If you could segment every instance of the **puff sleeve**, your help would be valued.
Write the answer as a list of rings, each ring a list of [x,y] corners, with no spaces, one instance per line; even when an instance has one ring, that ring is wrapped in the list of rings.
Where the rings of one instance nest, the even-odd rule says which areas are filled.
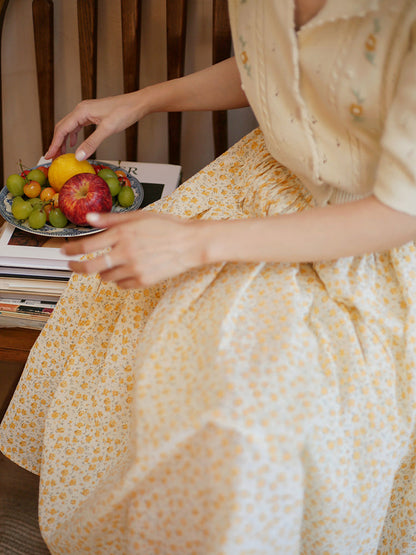
[[[399,76],[395,95],[387,116],[381,143],[381,152],[376,174],[373,194],[383,203],[395,209],[416,216],[416,36],[416,26],[413,24],[413,36],[409,48],[403,62]]]

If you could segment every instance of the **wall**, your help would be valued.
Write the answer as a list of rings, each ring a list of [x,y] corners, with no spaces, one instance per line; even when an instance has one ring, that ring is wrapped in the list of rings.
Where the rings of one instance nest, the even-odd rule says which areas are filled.
[[[34,166],[42,154],[33,33],[31,0],[10,0],[4,23],[2,51],[3,105],[4,154],[5,176],[17,171],[19,158],[26,167]],[[54,0],[55,49],[55,122],[59,120],[74,107],[81,97],[76,7],[76,0]],[[120,3],[116,0],[99,0],[98,57],[97,97],[122,93],[121,34]],[[166,74],[165,0],[143,0],[140,87],[165,80]],[[182,162],[184,178],[189,177],[214,158],[211,119],[211,112],[192,112],[183,115],[182,148]],[[185,68],[186,74],[201,69],[211,64],[211,22],[212,0],[188,0],[188,28]],[[167,162],[167,114],[152,114],[144,119],[139,125],[139,160],[147,162]],[[229,111],[229,145],[233,143],[254,127],[256,123],[250,108]],[[97,159],[124,159],[124,133],[109,138],[97,151]]]

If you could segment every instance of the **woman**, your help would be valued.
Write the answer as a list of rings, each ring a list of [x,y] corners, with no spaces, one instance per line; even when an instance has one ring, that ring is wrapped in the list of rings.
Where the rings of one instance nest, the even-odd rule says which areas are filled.
[[[256,2],[252,0],[231,0],[229,5],[236,57],[194,75],[124,96],[82,103],[58,124],[47,157],[56,157],[86,124],[97,124],[96,132],[76,149],[79,160],[88,157],[105,138],[155,110],[221,109],[252,105],[260,127],[150,210],[124,215],[90,215],[90,223],[108,230],[67,246],[66,253],[91,253],[104,249],[104,254],[72,264],[76,273],[30,355],[24,374],[2,426],[1,447],[7,456],[40,476],[40,524],[51,553],[139,554],[390,554],[410,555],[416,553],[415,408],[416,190],[416,72],[416,2],[405,0],[363,0],[346,3],[335,0]]]

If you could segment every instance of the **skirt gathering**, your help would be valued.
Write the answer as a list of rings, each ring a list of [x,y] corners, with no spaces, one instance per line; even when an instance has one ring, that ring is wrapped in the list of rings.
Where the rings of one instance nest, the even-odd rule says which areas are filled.
[[[1,426],[0,447],[6,456],[40,477],[39,516],[42,534],[52,554],[139,555],[410,555],[416,554],[416,248],[411,243],[390,251],[317,263],[223,263],[199,267],[148,289],[124,290],[95,276],[74,275],[29,356],[22,378]],[[255,130],[175,191],[146,209],[197,219],[230,219],[269,216],[310,209],[314,201],[298,179],[269,155],[260,130]]]

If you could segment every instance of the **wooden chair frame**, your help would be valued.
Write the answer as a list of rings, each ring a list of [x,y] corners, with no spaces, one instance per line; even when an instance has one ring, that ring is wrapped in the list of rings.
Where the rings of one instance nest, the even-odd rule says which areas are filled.
[[[41,127],[42,147],[45,152],[52,139],[55,124],[54,73],[54,0],[32,0],[32,9]],[[81,79],[81,95],[83,99],[96,98],[97,88],[97,25],[99,4],[98,0],[77,0],[77,8]],[[142,4],[141,0],[120,0],[122,31],[123,75],[123,90],[127,93],[139,89],[141,26],[141,18]],[[166,0],[167,40],[167,79],[184,76],[187,14],[188,4],[187,0]],[[212,61],[216,63],[228,57],[231,51],[231,34],[228,17],[227,0],[213,0],[213,10]],[[168,120],[169,163],[180,164],[181,128],[182,117],[180,113],[169,113]],[[228,141],[227,134],[227,112],[213,112],[214,148],[216,157],[226,150]],[[131,160],[138,160],[138,123],[126,130],[126,159]],[[2,114],[2,107],[0,103],[0,174],[4,175]],[[0,39],[2,34],[5,15],[10,0],[0,0]],[[93,131],[93,126],[88,126],[84,131],[86,137]],[[1,59],[0,61],[0,87],[1,85]]]

